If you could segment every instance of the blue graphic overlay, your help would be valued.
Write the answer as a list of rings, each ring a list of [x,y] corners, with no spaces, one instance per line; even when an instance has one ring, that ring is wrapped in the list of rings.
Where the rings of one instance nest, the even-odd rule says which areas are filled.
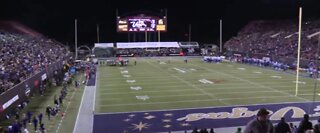
[[[251,119],[254,119],[257,112],[260,108],[267,108],[270,113],[270,119],[274,122],[279,122],[281,117],[285,117],[288,122],[297,121],[301,121],[304,115],[310,111],[310,120],[318,119],[320,115],[320,102],[311,103],[310,101],[306,103],[288,103],[276,104],[254,105],[242,106],[220,107],[205,108],[191,109],[172,110],[162,111],[154,111],[136,112],[124,113],[96,114],[94,117],[94,122],[93,133],[110,132],[123,132],[125,129],[131,133],[152,132],[159,132],[178,131],[191,130],[195,128],[215,128],[224,127],[243,126],[247,124]]]

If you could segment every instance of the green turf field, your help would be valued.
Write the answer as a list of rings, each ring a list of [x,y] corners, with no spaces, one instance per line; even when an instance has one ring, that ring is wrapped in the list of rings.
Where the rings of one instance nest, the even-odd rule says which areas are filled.
[[[155,58],[151,59],[143,58],[136,59],[138,64],[134,66],[132,57],[128,66],[124,67],[114,66],[99,66],[99,76],[97,80],[97,88],[95,106],[97,113],[122,112],[154,110],[206,107],[240,105],[271,103],[294,102],[312,101],[315,81],[309,78],[300,77],[299,88],[299,95],[295,97],[295,75],[282,72],[254,66],[250,66],[242,64],[225,62],[218,64],[203,63],[200,58],[189,59],[188,63],[184,63],[182,58]],[[316,100],[320,97],[316,94]]]

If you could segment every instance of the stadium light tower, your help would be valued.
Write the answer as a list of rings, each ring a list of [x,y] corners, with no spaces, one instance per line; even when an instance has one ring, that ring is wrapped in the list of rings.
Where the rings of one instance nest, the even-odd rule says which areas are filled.
[[[77,19],[75,19],[75,59],[77,60],[78,59],[78,55],[77,44]]]
[[[220,53],[222,53],[222,19],[220,19]]]
[[[100,35],[99,24],[97,24],[97,43],[101,42],[100,41]]]
[[[188,34],[189,39],[188,37],[189,44],[190,46],[191,38],[191,27],[192,29],[191,24],[189,24],[189,36]]]

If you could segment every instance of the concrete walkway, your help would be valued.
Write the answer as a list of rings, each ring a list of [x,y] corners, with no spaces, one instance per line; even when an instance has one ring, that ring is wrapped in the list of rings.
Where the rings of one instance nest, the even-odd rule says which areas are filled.
[[[87,86],[85,87],[81,102],[77,117],[73,132],[74,133],[92,133],[93,129],[94,108],[95,104],[95,100],[96,84],[96,80],[98,76],[98,69],[95,76],[97,76],[91,80],[95,80],[93,84],[90,84],[93,86]],[[88,81],[90,82],[92,81]]]
[[[86,86],[85,88],[81,102],[80,108],[79,109],[75,126],[73,133],[90,133],[92,132],[93,124],[93,117],[94,99],[94,95],[96,87],[94,86]]]

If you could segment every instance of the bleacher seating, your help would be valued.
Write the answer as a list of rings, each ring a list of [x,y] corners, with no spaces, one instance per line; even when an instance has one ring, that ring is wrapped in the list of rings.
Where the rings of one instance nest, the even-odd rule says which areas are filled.
[[[63,55],[65,55],[69,53],[67,49],[60,44],[53,40],[45,38],[36,38],[26,35],[18,34],[0,30],[0,74],[0,94],[4,92],[37,72],[45,68],[46,66],[51,64],[64,57]]]
[[[254,21],[245,26],[236,36],[227,41],[224,46],[226,47],[228,51],[234,51],[255,54],[260,54],[271,57],[276,56],[292,58],[297,58],[298,36],[298,25],[297,20],[287,20],[285,21]],[[315,58],[317,46],[318,34],[317,34],[320,30],[320,20],[314,20],[312,21],[305,21],[302,23],[301,42],[301,59],[314,60]]]

